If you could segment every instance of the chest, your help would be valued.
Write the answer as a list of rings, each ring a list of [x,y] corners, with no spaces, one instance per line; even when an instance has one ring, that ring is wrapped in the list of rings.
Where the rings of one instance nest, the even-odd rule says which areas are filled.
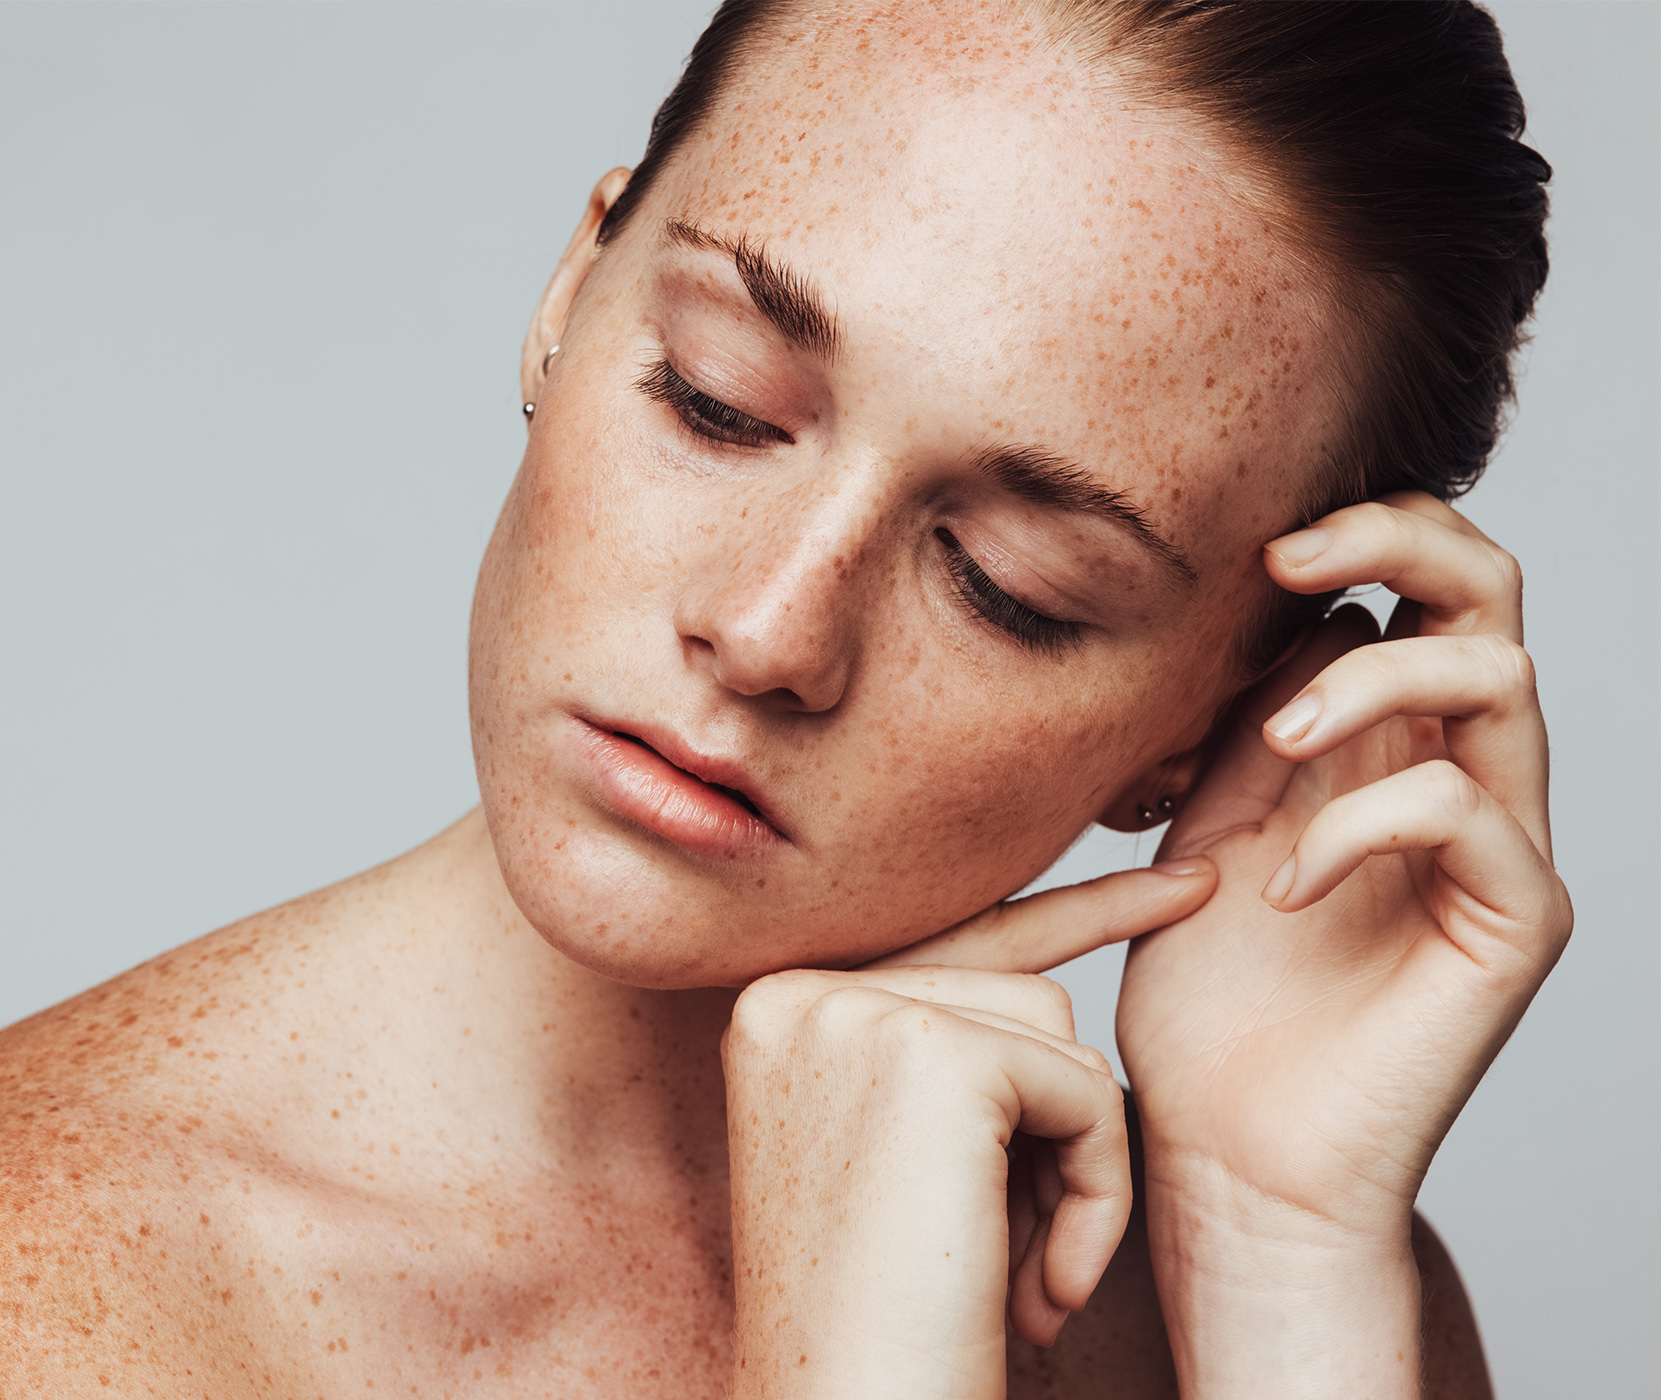
[[[195,1297],[195,1280],[212,1274],[215,1323],[203,1361],[219,1367],[235,1353],[266,1379],[249,1394],[350,1394],[366,1390],[510,1397],[720,1396],[727,1390],[733,1293],[724,1204],[598,1189],[531,1191],[481,1188],[407,1196],[311,1182],[299,1189],[226,1192],[200,1212],[214,1222],[195,1249],[176,1251],[175,1285]]]
[[[539,1192],[483,1187],[409,1195],[320,1181],[248,1191],[223,1175],[212,1187],[198,1176],[194,1230],[157,1242],[169,1258],[166,1313],[196,1318],[175,1369],[216,1377],[218,1395],[349,1394],[367,1390],[504,1397],[719,1397],[727,1392],[733,1293],[726,1205],[691,1189],[680,1195],[552,1186]],[[1009,1367],[1010,1400],[1052,1396],[1163,1400],[1176,1394],[1143,1236],[1133,1227],[1087,1310],[1070,1320],[1056,1347],[1047,1350],[1011,1343]]]

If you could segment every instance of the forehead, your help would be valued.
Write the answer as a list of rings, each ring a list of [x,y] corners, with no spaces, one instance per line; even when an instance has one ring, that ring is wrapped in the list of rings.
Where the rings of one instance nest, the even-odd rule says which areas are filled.
[[[1326,436],[1322,307],[1288,248],[1231,192],[1232,166],[1181,118],[1132,101],[1033,26],[985,6],[912,6],[867,14],[848,6],[770,39],[727,88],[721,105],[665,175],[671,210],[726,233],[764,241],[770,253],[812,279],[835,307],[847,341],[849,372],[874,395],[906,393],[960,429],[1035,440],[1100,463],[1112,485],[1132,476],[1162,492],[1165,512],[1185,515],[1224,478],[1273,482],[1296,494],[1287,459],[1314,461]]]

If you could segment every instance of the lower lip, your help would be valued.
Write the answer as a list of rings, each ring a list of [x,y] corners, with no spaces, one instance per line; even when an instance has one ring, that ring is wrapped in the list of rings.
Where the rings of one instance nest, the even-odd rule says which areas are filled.
[[[619,815],[696,854],[727,857],[756,856],[783,844],[783,836],[727,794],[675,766],[654,751],[638,743],[579,721],[590,769],[602,800]]]

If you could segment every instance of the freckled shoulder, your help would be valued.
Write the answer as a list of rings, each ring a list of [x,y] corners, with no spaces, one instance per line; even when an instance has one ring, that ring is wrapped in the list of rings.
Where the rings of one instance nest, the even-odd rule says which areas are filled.
[[[226,1220],[263,1196],[280,1158],[270,1126],[291,1086],[292,1040],[309,998],[300,995],[316,940],[373,896],[378,873],[314,894],[194,941],[0,1033],[0,1393],[8,1397],[155,1393],[228,1397],[286,1391],[288,1381],[254,1360],[248,1323],[260,1310],[265,1281]]]
[[[1176,1372],[1158,1302],[1144,1214],[1140,1204],[1142,1189],[1141,1159],[1133,1106],[1126,1100],[1132,1134],[1133,1185],[1137,1201],[1125,1237],[1085,1310],[1067,1321],[1054,1347],[1044,1349],[1010,1338],[1008,1400],[1091,1400],[1110,1395],[1116,1400],[1179,1400]],[[1414,1214],[1412,1243],[1421,1274],[1424,1400],[1492,1400],[1493,1394],[1470,1302],[1450,1255],[1428,1223]]]

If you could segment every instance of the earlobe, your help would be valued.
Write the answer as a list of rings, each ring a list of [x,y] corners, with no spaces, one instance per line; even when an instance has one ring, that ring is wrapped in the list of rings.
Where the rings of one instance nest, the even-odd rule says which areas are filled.
[[[1097,818],[1099,824],[1120,832],[1139,832],[1171,819],[1181,808],[1183,801],[1199,779],[1207,753],[1204,745],[1165,758],[1139,773]]]
[[[599,251],[597,236],[601,223],[629,181],[631,171],[620,166],[608,172],[593,188],[578,224],[544,292],[526,336],[521,359],[521,390],[524,403],[533,406],[538,398],[551,356],[550,351],[561,342],[572,303]]]

